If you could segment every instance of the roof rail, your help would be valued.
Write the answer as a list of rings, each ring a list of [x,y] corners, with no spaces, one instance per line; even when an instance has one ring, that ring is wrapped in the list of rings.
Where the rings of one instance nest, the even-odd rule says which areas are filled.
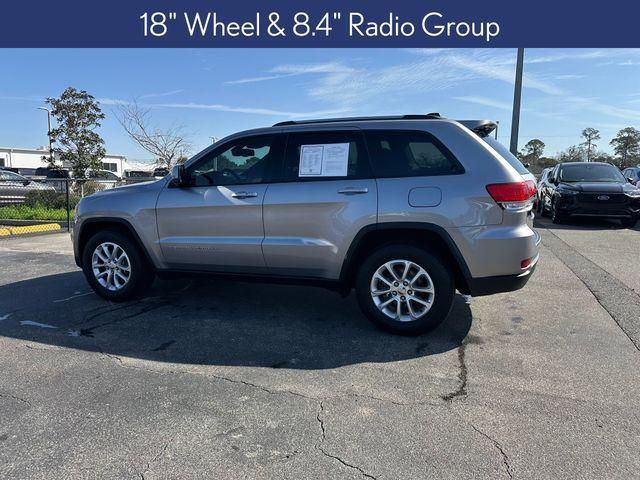
[[[274,127],[279,126],[302,125],[308,124],[329,123],[363,121],[388,120],[413,120],[436,119],[442,118],[439,113],[420,114],[411,114],[391,116],[380,116],[358,117],[331,118],[325,119],[301,120],[299,121],[291,120],[280,122],[273,125]]]

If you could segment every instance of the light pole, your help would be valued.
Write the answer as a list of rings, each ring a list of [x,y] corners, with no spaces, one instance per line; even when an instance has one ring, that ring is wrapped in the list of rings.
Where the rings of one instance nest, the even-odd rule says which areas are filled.
[[[523,68],[524,52],[524,48],[518,48],[517,53],[516,74],[515,79],[514,96],[511,128],[510,151],[515,156],[518,152],[518,143],[519,125],[521,101],[522,85]]]
[[[36,107],[40,110],[46,111],[47,113],[48,127],[47,136],[48,134],[49,144],[49,158],[50,166],[53,166],[54,161],[53,160],[53,152],[52,148],[53,140],[51,134],[52,130],[51,119],[51,110],[44,107]]]

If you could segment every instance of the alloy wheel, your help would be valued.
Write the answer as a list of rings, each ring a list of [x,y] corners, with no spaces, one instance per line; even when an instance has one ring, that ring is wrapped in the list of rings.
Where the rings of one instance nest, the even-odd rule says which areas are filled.
[[[418,320],[424,316],[431,308],[435,299],[435,290],[433,282],[426,270],[414,262],[401,259],[387,261],[377,269],[372,277],[370,285],[371,298],[378,309],[388,317],[396,321],[407,322]]]
[[[101,286],[110,291],[118,291],[125,287],[131,278],[131,264],[128,255],[122,247],[112,242],[105,242],[98,245],[95,249],[92,256],[92,270],[95,278]]]

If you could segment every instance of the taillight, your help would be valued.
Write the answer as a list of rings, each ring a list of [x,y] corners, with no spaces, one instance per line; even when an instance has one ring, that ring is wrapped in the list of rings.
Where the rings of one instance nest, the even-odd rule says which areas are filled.
[[[533,199],[537,191],[535,183],[531,180],[526,181],[507,183],[491,184],[487,185],[486,188],[491,197],[506,210],[515,210],[530,209],[533,205]]]

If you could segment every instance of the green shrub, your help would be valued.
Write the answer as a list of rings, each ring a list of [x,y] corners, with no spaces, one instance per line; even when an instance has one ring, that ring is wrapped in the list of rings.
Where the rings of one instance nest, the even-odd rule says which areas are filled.
[[[4,219],[9,220],[42,220],[63,221],[67,221],[67,212],[65,208],[48,208],[41,206],[29,206],[24,204],[22,205],[12,205],[0,207],[0,220]],[[75,211],[71,211],[71,219],[74,218]]]
[[[35,190],[27,192],[25,200],[25,205],[29,207],[51,209],[66,209],[67,206],[66,193],[48,190],[43,190],[41,191]],[[74,210],[80,200],[80,195],[70,195],[69,202],[69,207]]]

